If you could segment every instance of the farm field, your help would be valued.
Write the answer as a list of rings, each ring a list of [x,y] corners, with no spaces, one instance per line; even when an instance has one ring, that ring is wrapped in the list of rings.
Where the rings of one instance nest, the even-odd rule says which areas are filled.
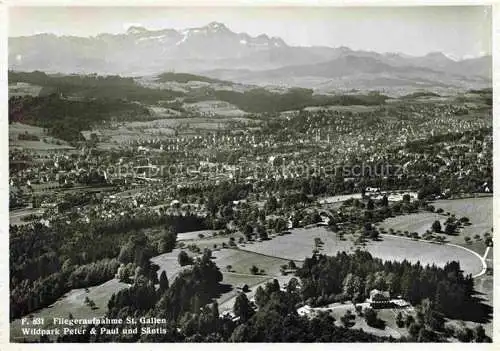
[[[355,193],[357,194],[342,195],[338,195],[320,198],[318,201],[320,204],[324,204],[339,203],[347,200],[352,198],[353,199],[361,199],[361,193]]]
[[[158,127],[156,128],[154,124],[141,127],[120,126],[114,129],[100,129],[99,131],[104,138],[111,144],[119,144],[136,141],[143,140],[149,138],[162,136],[167,137],[173,136],[175,132],[173,129],[164,127]],[[142,123],[141,121],[136,123]]]
[[[422,265],[433,264],[444,266],[448,261],[458,260],[466,273],[477,274],[481,272],[482,268],[481,260],[473,254],[459,247],[429,243],[388,236],[384,236],[382,241],[368,241],[364,248],[374,256],[385,260],[396,261],[407,260],[413,263],[419,261]],[[257,242],[252,245],[247,245],[246,250],[286,259],[301,260],[311,255],[314,244],[314,238],[319,237],[324,243],[322,253],[332,255],[342,251],[351,252],[356,249],[352,241],[348,239],[343,241],[337,238],[334,233],[328,231],[322,227],[310,229],[293,229],[289,235],[279,236],[268,242]]]

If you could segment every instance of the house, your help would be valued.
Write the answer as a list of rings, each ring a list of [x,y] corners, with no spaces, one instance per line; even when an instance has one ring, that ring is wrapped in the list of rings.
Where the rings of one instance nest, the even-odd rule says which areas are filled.
[[[312,308],[308,305],[307,305],[300,307],[297,311],[297,312],[299,315],[300,316],[307,316],[311,314],[312,312]]]
[[[375,308],[382,308],[391,306],[390,296],[389,292],[385,291],[381,291],[376,289],[374,289],[370,291],[370,296],[368,300],[369,304],[370,302],[370,307]]]

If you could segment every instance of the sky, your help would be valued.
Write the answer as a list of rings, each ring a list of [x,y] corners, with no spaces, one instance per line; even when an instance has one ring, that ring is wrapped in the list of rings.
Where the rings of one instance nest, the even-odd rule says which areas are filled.
[[[180,29],[204,26],[213,21],[222,22],[234,32],[245,32],[253,36],[265,34],[282,38],[287,44],[297,46],[328,46],[333,47],[346,46],[355,50],[368,50],[382,53],[389,52],[396,52],[419,56],[438,51],[456,59],[469,58],[491,53],[491,8],[478,6],[434,7],[423,6],[415,7],[242,7],[110,7],[59,7],[9,7],[9,36],[19,36],[43,33],[52,33],[60,35],[92,36],[102,33],[122,33],[131,25],[143,26],[149,29],[160,29],[169,28]]]

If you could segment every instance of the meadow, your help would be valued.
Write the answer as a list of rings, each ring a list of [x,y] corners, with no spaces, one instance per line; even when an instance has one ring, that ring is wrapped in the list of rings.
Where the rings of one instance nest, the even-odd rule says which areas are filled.
[[[454,214],[456,218],[466,217],[469,218],[471,225],[465,226],[459,229],[457,235],[446,236],[446,241],[450,243],[463,246],[476,252],[482,256],[485,252],[486,247],[483,237],[484,233],[490,232],[493,225],[493,201],[492,197],[480,197],[476,198],[468,198],[448,200],[439,200],[432,203],[436,209],[442,208],[444,213]],[[441,214],[427,212],[421,212],[417,213],[389,218],[380,223],[380,227],[388,230],[392,228],[396,231],[406,231],[419,233],[420,235],[431,229],[432,224],[435,220],[439,220],[444,229],[444,222],[448,216]],[[464,238],[468,236],[472,239],[470,243],[466,244]],[[473,238],[477,235],[481,236],[478,240]]]
[[[390,261],[401,261],[405,259],[413,263],[419,262],[423,265],[431,265],[444,266],[448,261],[456,260],[460,262],[461,266],[466,273],[477,274],[482,271],[482,261],[475,255],[459,247],[446,245],[436,244],[390,236],[384,236],[378,241],[368,241],[364,247],[355,246],[349,235],[343,240],[323,227],[308,229],[297,229],[291,230],[291,234],[276,237],[268,242],[258,242],[246,246],[246,250],[290,260],[302,260],[306,257],[310,257],[314,248],[314,238],[320,238],[324,243],[320,252],[329,255],[334,255],[339,252],[352,252],[358,248],[364,249],[369,252],[375,257]]]
[[[9,136],[9,146],[14,148],[19,147],[24,149],[39,150],[70,150],[74,148],[65,141],[49,136],[43,128],[16,122],[13,123],[9,124],[9,128],[8,132]],[[37,137],[40,140],[29,140],[19,139],[19,135],[28,135]]]

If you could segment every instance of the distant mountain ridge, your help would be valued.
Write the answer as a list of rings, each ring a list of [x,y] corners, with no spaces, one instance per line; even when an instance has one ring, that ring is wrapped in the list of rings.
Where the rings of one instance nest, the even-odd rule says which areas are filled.
[[[143,27],[133,26],[121,34],[101,34],[91,37],[59,36],[48,34],[9,38],[9,69],[21,71],[38,70],[55,73],[88,73],[134,75],[148,75],[171,71],[202,74],[219,79],[262,84],[283,84],[338,87],[344,85],[356,87],[361,84],[389,86],[396,84],[410,85],[417,77],[428,85],[474,88],[491,85],[492,67],[491,56],[456,61],[439,52],[433,52],[421,57],[416,57],[395,53],[382,54],[369,51],[355,51],[345,47],[304,47],[290,46],[283,39],[262,34],[254,37],[244,33],[235,33],[220,22],[212,22],[205,26],[180,30],[171,29],[149,30]]]

